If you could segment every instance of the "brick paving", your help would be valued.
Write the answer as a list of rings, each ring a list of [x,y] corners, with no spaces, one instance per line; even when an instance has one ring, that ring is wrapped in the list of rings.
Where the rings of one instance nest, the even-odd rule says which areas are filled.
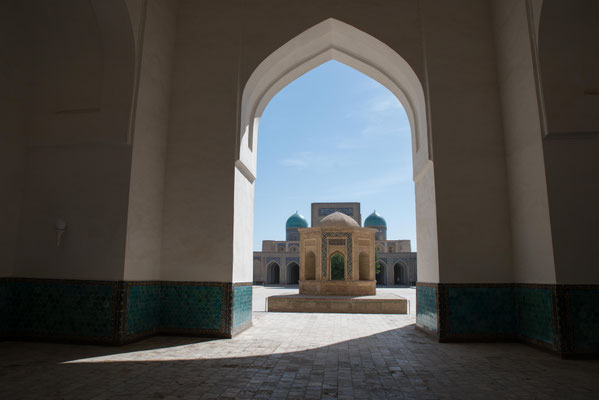
[[[254,327],[230,340],[208,340],[178,337],[156,337],[122,347],[109,347],[26,342],[0,342],[0,399],[286,399],[546,399],[599,399],[599,362],[563,360],[539,350],[521,344],[439,344],[414,328],[414,316],[325,314],[295,314],[254,312]]]

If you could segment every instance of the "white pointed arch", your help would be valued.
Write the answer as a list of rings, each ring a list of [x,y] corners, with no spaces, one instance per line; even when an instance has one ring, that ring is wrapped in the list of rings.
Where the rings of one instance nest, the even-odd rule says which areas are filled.
[[[416,74],[410,66],[398,53],[376,38],[352,26],[332,18],[330,18],[305,31],[282,46],[261,62],[248,79],[242,94],[240,121],[240,136],[237,160],[237,167],[241,172],[252,180],[256,172],[256,147],[259,120],[270,100],[284,87],[308,71],[330,60],[336,60],[361,72],[382,84],[394,94],[404,107],[410,123],[412,138],[414,176],[417,176],[430,158],[428,128],[424,90]]]
[[[363,73],[382,84],[396,96],[403,106],[410,123],[412,142],[413,173],[415,184],[417,236],[419,256],[418,275],[428,282],[439,281],[435,181],[426,104],[423,86],[412,68],[397,52],[376,38],[346,23],[330,18],[308,29],[292,39],[265,58],[252,73],[243,90],[239,117],[240,129],[236,150],[235,173],[233,279],[237,282],[251,281],[251,265],[253,230],[254,182],[256,176],[258,127],[261,115],[271,99],[285,86],[312,69],[330,60],[336,60]]]

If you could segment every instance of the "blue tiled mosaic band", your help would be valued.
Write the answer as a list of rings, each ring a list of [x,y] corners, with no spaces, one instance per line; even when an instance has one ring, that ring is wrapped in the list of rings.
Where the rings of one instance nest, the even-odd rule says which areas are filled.
[[[437,303],[436,288],[432,286],[423,286],[421,285],[416,287],[417,323],[421,326],[431,331],[437,331],[438,312],[437,307]]]
[[[161,281],[145,282],[59,280],[6,278],[0,280],[0,337],[54,339],[112,344],[120,344],[157,333],[164,334],[184,334],[217,337],[229,337],[251,325],[251,301],[252,285],[206,282],[165,282]]]
[[[82,340],[109,343],[113,341],[118,328],[119,309],[118,304],[120,282],[28,279],[6,279],[3,284],[3,324],[6,337],[25,337],[45,339],[57,339]]]
[[[232,327],[234,331],[243,327],[249,323],[251,323],[252,315],[252,285],[244,285],[242,286],[234,286],[233,291],[233,316]]]
[[[417,288],[417,325],[436,334],[440,341],[507,340],[519,340],[541,346],[559,353],[565,357],[581,355],[599,355],[599,285],[545,285],[523,284],[434,284],[418,283]]]

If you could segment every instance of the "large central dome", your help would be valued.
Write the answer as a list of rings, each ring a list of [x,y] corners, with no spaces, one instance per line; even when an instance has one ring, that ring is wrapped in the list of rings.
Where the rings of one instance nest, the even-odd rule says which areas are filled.
[[[318,227],[360,227],[360,225],[352,218],[342,213],[337,211],[325,217],[319,222]]]

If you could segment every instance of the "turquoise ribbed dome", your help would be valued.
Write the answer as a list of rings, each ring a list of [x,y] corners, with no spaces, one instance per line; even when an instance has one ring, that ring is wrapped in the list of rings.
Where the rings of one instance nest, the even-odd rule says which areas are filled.
[[[364,222],[364,227],[385,227],[386,229],[387,225],[385,220],[378,212],[377,214],[376,209],[373,213],[368,216]]]
[[[306,228],[308,227],[308,223],[306,219],[300,214],[296,211],[296,213],[289,217],[287,220],[286,224],[286,228]]]

